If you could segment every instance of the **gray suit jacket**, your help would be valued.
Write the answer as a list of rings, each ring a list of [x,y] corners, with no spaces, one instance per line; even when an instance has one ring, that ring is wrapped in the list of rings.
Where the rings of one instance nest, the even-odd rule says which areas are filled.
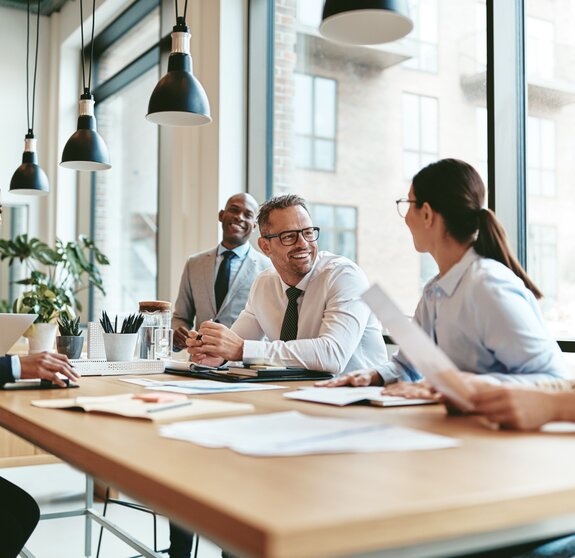
[[[203,322],[212,319],[230,327],[244,308],[253,282],[258,274],[272,265],[268,258],[250,246],[249,250],[240,267],[231,285],[219,311],[216,312],[214,285],[214,272],[217,248],[212,249],[189,257],[184,267],[177,299],[175,303],[172,324],[174,330],[181,326],[191,329],[194,325],[194,319],[197,326]]]

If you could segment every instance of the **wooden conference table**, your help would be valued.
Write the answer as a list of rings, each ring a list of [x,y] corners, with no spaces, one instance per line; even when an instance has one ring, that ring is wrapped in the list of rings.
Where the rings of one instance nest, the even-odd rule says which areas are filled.
[[[295,409],[312,414],[369,418],[457,437],[463,441],[461,448],[413,452],[325,455],[282,458],[252,458],[223,449],[206,449],[189,443],[159,438],[154,425],[143,421],[31,407],[31,399],[86,395],[101,395],[138,391],[142,388],[110,378],[84,378],[78,390],[0,392],[0,425],[93,476],[101,478],[131,496],[176,519],[239,555],[276,558],[293,558],[341,556],[446,557],[466,549],[472,550],[575,532],[575,434],[527,434],[489,431],[472,417],[446,417],[442,406],[391,408],[356,407],[338,408],[282,399],[283,390],[204,396],[253,403],[259,412]]]

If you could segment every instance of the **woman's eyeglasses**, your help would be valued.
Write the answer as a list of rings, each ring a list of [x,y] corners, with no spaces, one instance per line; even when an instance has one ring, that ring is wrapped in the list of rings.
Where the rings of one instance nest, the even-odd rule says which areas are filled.
[[[417,200],[411,200],[407,198],[400,198],[402,199],[397,199],[395,203],[396,203],[397,211],[401,218],[405,218],[410,206],[410,204],[417,204]]]

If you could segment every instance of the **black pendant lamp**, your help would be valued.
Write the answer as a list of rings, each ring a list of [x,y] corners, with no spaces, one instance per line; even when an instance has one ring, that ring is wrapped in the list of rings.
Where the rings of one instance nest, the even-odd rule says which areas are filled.
[[[176,24],[173,28],[172,37],[172,47],[168,62],[168,71],[160,80],[153,91],[149,101],[148,112],[146,119],[154,123],[165,126],[201,126],[211,122],[209,100],[200,82],[193,74],[193,66],[190,51],[190,31],[185,22],[188,0],[186,0],[183,17],[178,15],[178,2],[175,0]]]
[[[322,20],[319,29],[322,36],[332,41],[352,45],[371,45],[385,43],[397,40],[408,34],[413,28],[413,23],[409,16],[407,0],[325,0]]]
[[[17,194],[34,195],[46,195],[49,191],[49,184],[47,176],[43,170],[38,164],[38,159],[36,151],[36,140],[33,131],[35,111],[34,112],[39,38],[40,0],[38,0],[38,7],[36,33],[36,43],[33,86],[32,98],[31,119],[30,118],[29,85],[29,62],[30,40],[30,0],[28,0],[27,7],[27,44],[26,67],[27,116],[28,132],[25,137],[25,146],[21,164],[13,175],[10,184],[10,191]]]
[[[80,0],[81,37],[83,93],[80,97],[77,131],[70,137],[65,146],[62,155],[61,166],[67,168],[80,171],[99,171],[111,168],[110,159],[108,149],[103,139],[97,132],[96,121],[94,114],[94,98],[91,92],[91,80],[93,56],[95,18],[95,0],[92,3],[92,24],[90,58],[88,85],[86,85],[84,54],[83,11],[83,0]]]

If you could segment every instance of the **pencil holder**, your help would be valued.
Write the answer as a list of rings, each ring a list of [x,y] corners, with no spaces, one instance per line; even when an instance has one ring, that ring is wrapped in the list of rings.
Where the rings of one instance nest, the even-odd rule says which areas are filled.
[[[119,333],[103,333],[104,345],[107,361],[131,361],[133,358],[138,334],[136,333],[123,334]]]

